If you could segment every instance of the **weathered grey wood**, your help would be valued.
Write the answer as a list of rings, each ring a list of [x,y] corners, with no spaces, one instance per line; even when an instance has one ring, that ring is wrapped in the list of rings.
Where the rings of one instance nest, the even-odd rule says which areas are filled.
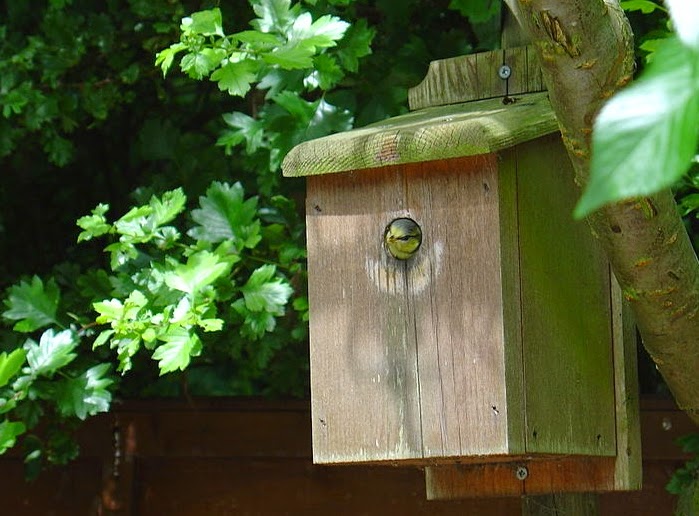
[[[533,49],[523,46],[450,58],[431,62],[425,77],[420,84],[409,90],[409,105],[411,110],[504,96],[543,91],[545,87],[540,72],[528,66],[529,62],[535,59]],[[507,64],[512,72],[506,81],[499,76],[498,71],[503,64]]]
[[[305,142],[293,148],[285,157],[282,167],[285,176],[292,177],[326,174],[401,164],[477,155],[495,152],[558,130],[557,122],[544,92],[519,96],[516,102],[504,105],[501,99],[491,99],[465,104],[432,108],[408,114],[362,128]]]
[[[603,457],[538,457],[534,454],[514,462],[455,466],[445,465],[426,467],[426,486],[428,499],[452,499],[479,496],[505,496],[559,492],[628,490],[640,488],[640,434],[635,347],[635,330],[628,311],[622,311],[621,293],[616,283],[609,284],[609,267],[584,227],[577,227],[570,217],[575,189],[571,182],[565,182],[565,173],[570,170],[556,137],[551,136],[501,152],[499,173],[501,247],[507,364],[516,364],[524,360],[525,373],[516,367],[506,367],[508,393],[517,392],[518,382],[526,381],[527,399],[508,397],[508,403],[523,407],[535,417],[548,419],[550,435],[545,443],[535,439],[526,452],[550,452],[565,448]],[[599,338],[589,340],[581,356],[565,357],[556,344],[573,346],[595,326]],[[613,375],[614,386],[605,392],[597,392],[599,371]],[[585,332],[560,330],[560,324],[571,321],[571,314],[586,328]],[[580,401],[572,394],[563,375],[579,379],[574,386],[585,399]],[[513,473],[520,464],[526,466],[530,475],[523,481],[518,480]],[[599,441],[606,449],[598,449],[597,428],[605,428],[611,435]],[[584,363],[595,361],[595,374],[584,373]],[[577,307],[574,313],[555,314],[569,306]],[[573,436],[566,431],[565,421],[572,421]],[[538,219],[559,212],[559,217],[547,221]],[[522,349],[522,325],[527,341]],[[507,299],[521,299],[523,303],[508,303]],[[553,407],[550,416],[545,411],[552,401]],[[509,422],[515,421],[514,411],[510,410]],[[551,207],[551,202],[565,205]],[[539,339],[546,335],[558,338]],[[539,386],[530,389],[530,382]],[[508,435],[517,435],[515,428]]]
[[[520,407],[509,411],[508,424],[509,447],[513,453],[520,453],[525,450],[525,432],[526,424],[523,369],[521,365],[523,352],[522,341],[521,285],[520,270],[519,214],[517,189],[518,185],[516,151],[511,149],[499,154],[499,175],[498,179],[500,200],[500,209],[499,213],[502,281],[504,333],[505,335],[505,361],[508,365],[505,369],[507,407]]]
[[[392,218],[409,214],[404,203],[404,177],[400,170],[392,169],[380,175],[360,173],[309,178],[307,204],[307,225],[311,352],[312,416],[314,460],[319,463],[419,458],[422,454],[414,324],[408,316],[405,275],[401,262],[389,260],[382,247],[383,230]]]
[[[406,198],[410,204],[409,208],[423,227],[423,247],[414,264],[416,268],[425,268],[425,276],[410,276],[408,298],[414,306],[417,339],[424,457],[438,459],[490,455],[522,451],[508,449],[508,419],[511,413],[506,401],[503,320],[498,212],[499,208],[498,165],[496,155],[490,155],[406,166]]]
[[[516,440],[508,440],[508,406],[506,397],[499,245],[497,163],[494,155],[454,160],[392,167],[379,174],[369,171],[310,178],[307,205],[309,264],[309,298],[311,302],[311,378],[313,421],[314,460],[319,463],[423,459],[440,461],[467,456],[505,455]],[[412,216],[423,228],[423,243],[417,255],[406,263],[391,259],[381,246],[383,230],[392,219],[401,216]]]
[[[573,221],[571,214],[577,198],[570,162],[558,135],[551,135],[517,146],[519,228],[523,355],[527,420],[526,448],[529,453],[553,453],[614,456],[616,452],[614,381],[611,326],[610,274],[607,262],[584,222]]]
[[[612,292],[611,302],[613,313],[613,327],[614,347],[613,356],[615,372],[616,428],[617,452],[614,475],[614,489],[619,490],[637,490],[642,488],[642,462],[639,390],[637,358],[637,332],[631,309],[623,298],[620,288],[612,273]]]

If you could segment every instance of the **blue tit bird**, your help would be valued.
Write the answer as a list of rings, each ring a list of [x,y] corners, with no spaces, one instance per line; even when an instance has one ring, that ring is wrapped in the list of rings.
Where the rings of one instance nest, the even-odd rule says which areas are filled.
[[[409,218],[397,218],[390,223],[386,228],[384,234],[384,241],[386,248],[390,255],[399,260],[407,260],[416,254],[421,245],[422,239],[422,232],[420,226],[413,220]]]

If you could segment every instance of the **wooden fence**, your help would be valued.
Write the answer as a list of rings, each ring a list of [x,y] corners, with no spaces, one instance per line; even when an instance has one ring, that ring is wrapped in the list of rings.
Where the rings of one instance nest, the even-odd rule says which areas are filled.
[[[234,400],[212,399],[187,402],[127,402],[110,414],[92,419],[80,432],[81,457],[69,466],[45,472],[32,484],[24,482],[22,457],[12,453],[0,458],[0,475],[2,479],[2,514],[17,516],[71,516],[90,515],[187,516],[312,514],[351,515],[519,515],[519,498],[474,499],[445,502],[425,501],[424,473],[418,468],[347,466],[314,466],[311,461],[309,408],[306,402],[262,402],[258,400]],[[600,500],[602,515],[630,514],[659,516],[672,514],[674,498],[663,489],[668,479],[684,459],[673,439],[697,430],[688,419],[668,402],[644,400],[642,404],[642,426],[645,488],[639,492],[601,494]]]

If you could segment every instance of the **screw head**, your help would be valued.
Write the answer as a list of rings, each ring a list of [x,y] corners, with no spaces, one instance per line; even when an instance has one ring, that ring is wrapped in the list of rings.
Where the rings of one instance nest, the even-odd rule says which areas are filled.
[[[511,75],[512,71],[511,69],[508,65],[504,64],[499,68],[498,73],[499,77],[504,80],[508,79]]]
[[[515,475],[517,479],[521,481],[525,480],[528,476],[528,469],[524,466],[518,466],[515,471]]]

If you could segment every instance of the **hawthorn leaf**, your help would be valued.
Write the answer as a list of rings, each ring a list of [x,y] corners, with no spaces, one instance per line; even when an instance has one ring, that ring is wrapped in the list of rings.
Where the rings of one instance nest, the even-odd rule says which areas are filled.
[[[0,353],[0,387],[5,386],[14,375],[20,370],[26,359],[26,351],[21,348],[17,348],[10,353],[4,352]]]
[[[311,68],[313,64],[313,57],[315,53],[315,48],[311,45],[304,45],[303,42],[298,44],[289,44],[275,48],[272,52],[266,52],[262,54],[262,59],[269,64],[278,66],[287,70],[302,69]]]
[[[293,291],[290,285],[281,278],[275,276],[277,268],[273,265],[267,264],[255,269],[246,283],[241,289],[244,296],[246,307],[253,312],[267,312],[274,315],[283,315],[285,306]]]
[[[224,65],[213,72],[211,76],[211,80],[216,81],[220,90],[225,91],[234,96],[244,96],[250,89],[252,83],[256,80],[257,76],[256,70],[257,66],[253,60],[247,59],[235,63],[229,62]]]
[[[107,204],[100,203],[92,210],[91,215],[87,215],[79,218],[76,223],[83,230],[79,235],[77,241],[79,242],[92,240],[90,239],[101,236],[108,233],[111,229],[111,225],[106,220],[105,215],[109,209],[109,205]]]
[[[192,356],[196,356],[200,354],[202,346],[200,340],[197,335],[180,326],[172,326],[159,338],[166,343],[157,347],[152,356],[153,359],[158,361],[158,365],[161,375],[178,369],[183,370],[188,366]]]
[[[91,416],[101,412],[108,412],[112,397],[108,387],[113,383],[112,379],[106,376],[111,364],[102,363],[92,367],[76,378],[69,378],[61,381],[57,387],[56,400],[59,411],[63,416],[75,416],[84,421],[89,414]]]
[[[223,37],[224,35],[222,24],[222,15],[219,8],[212,8],[212,9],[196,12],[182,19],[181,29],[186,32],[191,32],[205,36],[211,36],[215,35]]]
[[[34,376],[41,375],[50,375],[66,365],[76,358],[77,354],[74,351],[78,344],[76,334],[70,330],[64,330],[57,333],[52,329],[47,329],[41,336],[38,344],[31,339],[27,340],[24,345],[27,361],[31,371]]]
[[[253,10],[258,17],[250,23],[254,28],[263,33],[274,32],[285,32],[291,24],[299,10],[298,4],[291,9],[291,0],[257,0],[252,3]]]
[[[18,322],[14,326],[14,330],[27,333],[51,324],[57,324],[56,313],[58,306],[60,294],[55,280],[51,279],[45,284],[38,276],[34,276],[30,283],[24,280],[10,287],[8,296],[4,303],[8,308],[3,314],[4,318]]]
[[[607,203],[649,194],[671,186],[687,171],[695,154],[699,128],[699,55],[675,38],[668,38],[659,47],[652,62],[637,81],[610,99],[598,115],[593,132],[593,149],[589,182],[574,212],[578,219]]]
[[[0,423],[0,455],[15,445],[16,438],[23,433],[27,430],[23,422],[12,422],[6,419]]]
[[[217,255],[208,251],[201,251],[194,254],[189,257],[186,264],[179,264],[172,270],[165,274],[165,283],[172,288],[190,294],[194,294],[215,281],[221,276],[228,272],[231,263],[220,261]]]
[[[260,223],[257,217],[257,197],[251,197],[245,201],[243,186],[238,182],[232,185],[225,183],[215,182],[208,188],[205,196],[200,197],[199,202],[201,208],[191,211],[192,219],[198,224],[187,233],[193,238],[213,243],[221,242],[229,239],[234,242],[238,250],[245,248],[254,248],[261,239]]]
[[[349,71],[353,72],[357,72],[359,67],[359,58],[371,54],[371,44],[376,34],[376,29],[369,27],[366,19],[360,19],[353,24],[348,30],[346,34],[339,44],[338,48],[337,55],[343,67]]]
[[[181,187],[166,192],[159,198],[156,196],[152,196],[149,202],[154,225],[160,226],[172,221],[178,215],[184,210],[186,202],[186,197]]]

